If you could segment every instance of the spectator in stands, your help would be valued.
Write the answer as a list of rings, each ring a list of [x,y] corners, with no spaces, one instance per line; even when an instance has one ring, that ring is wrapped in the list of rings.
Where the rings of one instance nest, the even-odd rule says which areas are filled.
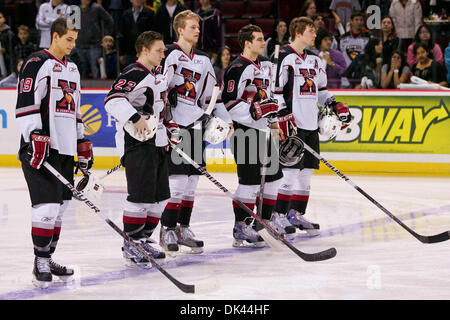
[[[197,48],[205,52],[207,52],[210,57],[214,56],[216,59],[218,51],[223,44],[222,19],[220,10],[212,6],[209,0],[199,0],[201,7],[195,11],[199,15],[200,19],[200,37],[197,46]]]
[[[361,7],[358,0],[332,0],[329,8],[335,20],[335,23],[341,35],[341,36],[350,29],[349,22],[350,22],[352,13],[356,11],[356,12],[361,11]]]
[[[341,77],[347,69],[347,65],[345,59],[343,55],[340,51],[332,49],[332,34],[328,31],[323,29],[319,29],[315,41],[315,46],[319,50],[316,52],[319,56],[325,62],[326,66],[326,70],[328,82],[328,88],[341,88]]]
[[[361,12],[353,12],[351,16],[350,25],[350,30],[341,37],[340,42],[340,50],[343,54],[346,60],[347,65],[350,65],[355,58],[360,55],[364,53],[364,49],[369,41],[370,35],[364,24],[364,14]]]
[[[345,76],[351,79],[361,79],[361,83],[355,86],[356,89],[362,89],[379,88],[380,86],[382,62],[382,54],[383,44],[381,38],[371,38],[367,44],[364,50],[365,54],[357,56],[353,61],[346,71]]]
[[[419,27],[422,23],[422,8],[420,2],[416,0],[393,0],[391,4],[389,12],[389,16],[393,19],[400,41],[400,49],[402,52],[406,52],[409,45],[412,43],[414,35]]]
[[[130,0],[132,7],[124,11],[121,20],[119,28],[120,30],[119,39],[119,48],[120,62],[123,67],[136,61],[137,60],[135,46],[136,39],[142,32],[154,29],[155,20],[155,16],[153,11],[144,6],[144,0]]]
[[[411,72],[406,61],[405,57],[401,51],[396,50],[391,53],[390,60],[390,64],[383,64],[381,71],[381,89],[397,89],[400,83],[409,83]]]
[[[231,51],[229,47],[225,46],[220,49],[220,50],[214,64],[214,69],[216,78],[219,85],[220,86],[222,86],[223,82],[224,74],[231,61]]]
[[[415,36],[414,41],[408,48],[407,55],[407,62],[411,68],[417,61],[414,52],[414,45],[419,42],[424,44],[431,49],[432,56],[434,60],[442,64],[444,63],[443,53],[439,44],[435,43],[430,29],[427,25],[421,25],[417,31]]]
[[[110,35],[113,31],[113,20],[111,16],[103,7],[92,0],[81,0],[81,28],[78,33],[78,37],[76,43],[76,47],[72,50],[73,54],[77,54],[81,63],[81,69],[80,71],[82,79],[88,78],[99,79],[100,75],[98,63],[98,59],[102,56],[102,49],[101,44],[104,34]]]
[[[446,80],[444,67],[439,63],[432,59],[430,55],[430,50],[426,44],[419,42],[414,45],[414,53],[418,62],[412,67],[412,74],[431,83],[436,83],[442,86],[447,86],[448,84]]]
[[[313,15],[312,19],[316,28],[317,32],[322,29],[328,30],[327,29],[325,25],[324,16],[319,14],[318,14],[314,16]],[[334,50],[338,49],[338,43],[335,36],[330,31],[332,39],[332,42],[331,49],[335,49]],[[317,50],[320,48],[316,48]]]
[[[14,47],[14,53],[16,61],[19,59],[25,60],[29,55],[37,50],[37,48],[35,44],[29,41],[29,37],[30,35],[28,26],[24,25],[20,25],[18,28],[18,34],[17,36],[19,40]]]
[[[399,50],[400,41],[397,35],[396,29],[393,21],[390,16],[384,16],[381,21],[381,27],[382,33],[381,33],[383,44],[383,64],[389,64],[391,56],[394,51]]]
[[[62,2],[64,0],[51,0],[48,2],[42,3],[39,8],[38,13],[36,17],[36,27],[40,32],[40,38],[39,49],[49,49],[51,40],[50,30],[52,23],[58,18],[63,17],[67,17],[67,10],[68,6]]]
[[[303,5],[300,11],[299,16],[305,16],[311,19],[312,19],[313,16],[316,15],[317,9],[316,4],[314,0],[307,0]]]
[[[105,35],[102,41],[102,45],[104,54],[105,73],[104,79],[115,79],[118,74],[118,54],[115,47],[115,42],[113,37],[109,35]]]
[[[447,83],[450,84],[450,41],[446,49],[445,50],[445,63],[447,71]]]
[[[18,75],[22,66],[23,62],[23,60],[21,59],[19,59],[15,70],[8,76],[0,81],[0,88],[15,88],[17,87],[18,79]]]
[[[129,0],[101,0],[101,4],[108,12],[112,17],[114,22],[114,31],[113,35],[116,36],[117,32],[119,31],[119,26],[121,17],[124,11],[130,7],[131,5]]]
[[[13,59],[12,54],[14,43],[14,34],[11,30],[10,26],[6,24],[6,20],[2,12],[0,12],[0,42],[1,46],[0,53],[3,54],[5,66],[5,70],[1,70],[1,75],[4,76],[8,75],[13,69]]]
[[[270,57],[274,51],[277,44],[281,46],[280,47],[284,45],[289,43],[289,34],[287,31],[287,25],[285,21],[281,19],[280,19],[276,21],[274,30],[273,31],[269,38],[266,39],[265,51],[265,55],[266,57]]]
[[[177,0],[168,0],[162,2],[156,13],[155,22],[155,30],[163,35],[165,45],[166,44],[170,44],[177,41],[177,36],[175,31],[173,28],[173,18],[180,12],[188,9]]]

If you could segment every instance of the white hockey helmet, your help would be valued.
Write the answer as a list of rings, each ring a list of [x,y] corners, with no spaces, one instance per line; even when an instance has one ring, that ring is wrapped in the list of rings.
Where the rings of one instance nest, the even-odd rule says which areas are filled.
[[[204,140],[212,144],[217,144],[223,142],[227,138],[230,131],[230,127],[228,123],[221,119],[215,116],[214,116],[206,123],[205,127]]]
[[[104,190],[104,187],[102,183],[101,185],[100,179],[99,179],[91,172],[87,171],[84,175],[82,179],[77,183],[76,188],[79,192],[80,191],[89,198],[100,199],[101,196]]]
[[[146,122],[148,127],[150,131],[145,133],[144,136],[139,135],[135,134],[135,131],[134,126],[132,121],[127,121],[124,126],[124,130],[132,137],[137,140],[142,142],[151,139],[155,134],[157,130],[158,124],[158,120],[155,115],[145,114],[143,115],[147,117]]]
[[[296,165],[301,161],[304,156],[304,145],[300,138],[296,136],[288,136],[284,142],[280,146],[279,152],[280,154],[280,163],[284,166],[290,167]]]
[[[336,137],[339,132],[341,129],[342,123],[334,112],[326,110],[324,110],[319,116],[318,127],[319,125],[319,133],[321,137],[327,140],[331,140]]]

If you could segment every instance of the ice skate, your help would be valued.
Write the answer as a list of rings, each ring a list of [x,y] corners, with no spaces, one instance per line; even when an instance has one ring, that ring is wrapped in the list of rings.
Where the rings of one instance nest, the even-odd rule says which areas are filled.
[[[170,253],[173,253],[178,251],[179,250],[178,239],[175,229],[171,228],[166,228],[162,226],[161,225],[160,234],[160,245],[163,249],[164,250]]]
[[[37,287],[44,289],[48,288],[49,286],[52,282],[52,274],[50,268],[49,262],[50,258],[46,258],[38,257],[36,256],[34,261],[33,278],[32,283]]]
[[[123,257],[126,259],[125,265],[129,267],[140,267],[146,269],[151,268],[152,266],[151,262],[146,258],[145,259],[144,255],[140,252],[133,246],[127,241],[124,241],[124,244],[122,248],[123,253]],[[144,247],[143,243],[139,240],[135,241],[133,240],[134,243],[143,249],[147,252],[147,251]]]
[[[282,234],[285,238],[290,240],[293,239],[296,232],[296,228],[292,225],[286,217],[286,215],[277,213],[273,213],[270,222],[271,227],[273,227],[278,233]]]
[[[73,280],[74,276],[74,270],[65,266],[63,266],[57,263],[51,258],[49,260],[49,264],[50,270],[52,275],[57,276],[61,281],[65,282],[69,282]]]
[[[233,247],[242,248],[260,248],[265,247],[266,243],[258,233],[251,225],[247,225],[244,221],[239,221],[235,223],[233,230],[233,237],[234,237],[232,245]]]
[[[203,250],[204,242],[195,238],[195,234],[192,231],[189,226],[186,226],[178,225],[175,230],[178,238],[177,243],[178,241],[178,245],[183,246],[189,248],[189,253],[191,253],[198,254],[203,252]]]
[[[319,224],[310,222],[311,221],[306,220],[304,216],[302,215],[297,211],[293,209],[291,209],[288,214],[287,218],[292,225],[300,229],[301,230],[306,231],[309,236],[316,236],[320,234],[320,228]]]

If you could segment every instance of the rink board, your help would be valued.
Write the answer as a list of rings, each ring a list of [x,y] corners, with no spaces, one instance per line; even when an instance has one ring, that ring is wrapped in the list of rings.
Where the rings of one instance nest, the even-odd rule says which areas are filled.
[[[333,90],[337,100],[349,104],[353,118],[352,124],[332,141],[321,141],[321,152],[323,157],[344,173],[387,174],[450,175],[450,93],[443,91],[416,90]],[[86,128],[85,135],[94,143],[95,167],[99,169],[107,169],[119,164],[119,159],[115,150],[114,136],[116,131],[113,118],[104,111],[103,102],[108,90],[84,89],[82,95],[82,116]],[[16,156],[19,144],[18,127],[15,118],[16,90],[0,89],[0,166],[20,166]],[[236,167],[227,141],[218,145],[207,145],[206,156],[209,171],[234,172]],[[319,173],[331,173],[331,171],[322,163]]]

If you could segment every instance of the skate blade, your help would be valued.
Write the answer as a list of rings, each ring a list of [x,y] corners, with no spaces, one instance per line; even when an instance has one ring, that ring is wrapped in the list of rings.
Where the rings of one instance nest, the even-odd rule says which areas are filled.
[[[302,233],[304,236],[313,237],[320,235],[320,230],[318,229],[300,229],[299,230],[304,232]]]
[[[74,275],[68,275],[66,276],[55,276],[58,277],[60,280],[61,281],[65,283],[68,283],[74,281],[75,278]]]
[[[34,278],[32,280],[33,285],[38,288],[42,289],[46,289],[50,286],[52,282],[50,281],[40,281]]]
[[[192,247],[184,245],[180,245],[180,252],[188,254],[199,254],[203,253],[203,247]]]
[[[150,262],[146,263],[138,263],[130,259],[126,258],[125,261],[125,266],[129,268],[137,268],[148,269],[152,268],[152,264]]]
[[[245,240],[234,239],[232,245],[233,247],[238,248],[262,248],[266,246],[266,243],[263,241],[258,242],[254,242],[252,243]]]

